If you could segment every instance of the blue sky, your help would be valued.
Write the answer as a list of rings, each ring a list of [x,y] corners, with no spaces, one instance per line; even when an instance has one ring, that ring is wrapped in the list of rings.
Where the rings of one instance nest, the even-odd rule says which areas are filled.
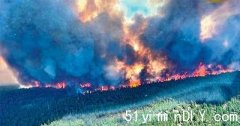
[[[127,18],[131,18],[136,14],[141,14],[145,16],[149,16],[155,14],[157,11],[157,5],[155,4],[150,4],[150,0],[140,0],[142,1],[138,0],[119,0],[120,6],[123,7],[124,12]]]

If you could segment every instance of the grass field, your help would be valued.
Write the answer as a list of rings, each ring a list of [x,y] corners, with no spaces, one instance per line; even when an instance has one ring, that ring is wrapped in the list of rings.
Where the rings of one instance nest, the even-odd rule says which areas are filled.
[[[165,112],[169,115],[167,121],[162,121],[157,118],[153,118],[145,123],[143,118],[139,116],[137,122],[133,116],[132,121],[128,122],[124,119],[125,111],[118,112],[114,113],[104,113],[99,114],[97,113],[78,115],[69,115],[59,120],[53,122],[47,125],[46,124],[42,126],[77,126],[81,125],[86,126],[84,125],[95,126],[117,126],[124,125],[128,126],[130,125],[134,126],[143,125],[150,126],[154,125],[165,126],[177,125],[190,126],[218,126],[235,126],[240,125],[238,121],[233,118],[224,115],[238,114],[240,117],[240,97],[236,97],[225,103],[220,105],[205,104],[189,103],[183,103],[177,102],[173,100],[165,100],[160,102],[156,102],[153,104],[141,107],[136,108],[131,110],[134,116],[133,112],[138,112],[138,115],[145,115],[150,113],[154,113]],[[191,110],[196,113],[193,117],[193,121],[184,121],[179,119],[175,120],[174,118],[174,114],[179,112],[180,113],[186,111],[190,112]],[[204,112],[205,110],[205,115],[203,121],[198,112]],[[223,120],[218,120],[221,118],[218,115],[223,115]],[[215,114],[219,114],[215,117],[214,119]],[[240,122],[240,118],[238,116],[239,120]]]

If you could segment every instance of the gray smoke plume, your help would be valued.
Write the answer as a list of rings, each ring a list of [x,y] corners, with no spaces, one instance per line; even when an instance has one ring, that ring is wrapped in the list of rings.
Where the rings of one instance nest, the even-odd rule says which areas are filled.
[[[220,64],[229,67],[233,63],[239,63],[240,57],[238,49],[239,50],[240,31],[239,27],[240,21],[240,10],[239,6],[240,2],[239,0],[231,0],[216,4],[212,4],[206,1],[196,0],[183,0],[179,1],[175,0],[170,0],[166,7],[160,9],[164,13],[164,17],[160,16],[156,16],[148,19],[148,25],[145,31],[141,36],[144,45],[157,52],[164,52],[168,57],[172,61],[177,64],[176,68],[182,70],[182,71],[187,70],[195,69],[197,65],[201,62],[207,64]],[[205,29],[201,29],[201,22],[205,15],[211,15],[213,22],[220,25],[216,28],[217,34],[206,40],[201,40],[201,30],[205,30],[212,26],[210,25]],[[209,22],[205,22],[206,25]]]
[[[87,24],[84,24],[80,22],[78,17],[72,8],[71,5],[73,1],[63,0],[12,0],[14,1],[8,0],[5,1],[1,0],[1,13],[1,31],[0,44],[5,49],[4,56],[11,67],[17,70],[19,75],[20,80],[24,83],[31,83],[31,81],[37,81],[42,84],[66,81],[86,82],[90,82],[93,84],[118,84],[122,81],[123,73],[119,73],[112,76],[105,74],[112,71],[106,71],[106,66],[110,65],[113,60],[123,57],[122,52],[125,47],[120,42],[122,31],[122,24],[121,20],[117,18],[113,19],[106,13],[102,13],[93,21]],[[111,24],[111,27],[107,27]]]
[[[122,70],[118,71],[113,71],[109,68],[116,59],[130,65],[135,63],[139,59],[132,46],[123,41],[124,32],[123,19],[121,15],[113,17],[110,13],[104,11],[99,14],[92,20],[86,23],[80,22],[79,15],[73,8],[74,0],[0,0],[0,43],[1,53],[7,62],[17,73],[19,80],[25,84],[37,81],[42,85],[63,82],[74,83],[76,84],[89,82],[95,86],[107,84],[116,85],[121,84],[125,79],[126,71]],[[239,67],[240,53],[239,51],[240,47],[240,13],[240,0],[229,0],[222,3],[213,4],[206,1],[198,0],[169,0],[167,5],[159,9],[161,16],[144,17],[140,15],[135,17],[135,23],[130,27],[133,32],[145,21],[147,22],[146,28],[143,33],[139,36],[143,45],[151,50],[155,54],[165,54],[168,60],[175,64],[175,68],[167,68],[167,71],[175,70],[180,72],[187,71],[193,71],[200,62],[207,64],[218,64],[236,69]],[[216,33],[203,34],[209,29],[202,27],[210,22],[203,23],[203,19],[208,16],[212,18],[213,22],[217,25],[210,30],[216,31]],[[145,67],[139,76],[144,78],[150,76]],[[210,36],[203,39],[202,34]],[[149,62],[140,61],[144,64]]]

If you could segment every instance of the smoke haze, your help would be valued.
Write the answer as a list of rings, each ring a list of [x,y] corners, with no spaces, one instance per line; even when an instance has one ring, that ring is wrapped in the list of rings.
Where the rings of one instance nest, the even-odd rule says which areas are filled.
[[[0,40],[1,54],[9,66],[15,71],[19,81],[24,84],[31,84],[36,81],[43,85],[65,82],[69,85],[84,83],[90,83],[95,86],[110,85],[117,85],[122,84],[128,80],[133,80],[134,84],[140,78],[153,79],[166,73],[166,71],[183,72],[192,72],[197,68],[200,63],[204,64],[221,65],[227,68],[238,70],[240,57],[239,49],[240,31],[240,8],[238,7],[240,0],[228,0],[217,3],[201,0],[162,0],[152,1],[148,4],[136,7],[129,7],[131,4],[122,5],[125,1],[109,0],[0,0]],[[156,12],[149,10],[154,2],[157,6]],[[138,11],[142,8],[147,11]]]

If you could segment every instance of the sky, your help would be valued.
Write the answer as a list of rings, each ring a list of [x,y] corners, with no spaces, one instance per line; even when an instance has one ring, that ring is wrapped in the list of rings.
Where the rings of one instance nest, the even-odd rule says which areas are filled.
[[[157,13],[157,10],[159,6],[163,6],[164,3],[166,3],[166,0],[120,0],[120,5],[123,9],[126,17],[129,18],[135,17],[133,16],[136,14],[140,14],[146,16],[151,16]]]

